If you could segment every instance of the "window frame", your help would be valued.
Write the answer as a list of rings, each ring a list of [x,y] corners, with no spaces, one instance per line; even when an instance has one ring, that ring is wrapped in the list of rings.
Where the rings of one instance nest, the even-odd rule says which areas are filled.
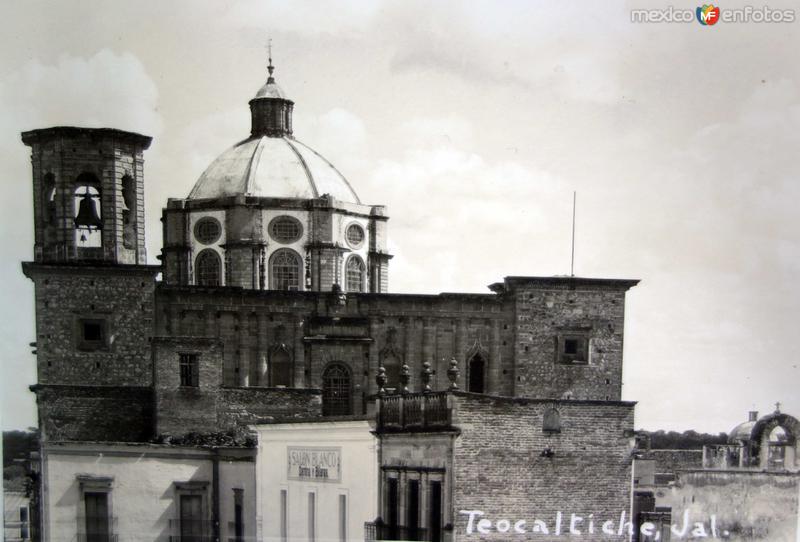
[[[275,242],[283,245],[287,245],[295,243],[302,239],[304,232],[303,224],[298,218],[291,215],[281,215],[273,218],[268,224],[268,228],[269,237]],[[292,222],[296,228],[296,232],[294,236],[283,236],[276,233],[275,228],[282,222]]]
[[[109,327],[107,319],[99,316],[86,316],[76,318],[76,349],[82,351],[90,352],[95,351],[106,351],[110,350],[109,339]],[[96,340],[86,338],[86,325],[98,325],[100,332],[100,338]]]
[[[364,293],[367,289],[366,281],[367,275],[367,269],[364,261],[358,254],[351,254],[345,262],[344,269],[346,292],[359,293]],[[350,279],[351,266],[357,266],[359,275],[358,281],[359,283],[358,289],[352,289]]]
[[[203,216],[198,218],[193,227],[192,231],[195,240],[202,245],[209,246],[218,243],[222,236],[222,232],[223,230],[221,222],[215,217],[211,216]],[[216,236],[213,237],[209,236],[202,236],[199,231],[207,224],[213,224],[216,228]]]
[[[196,352],[178,352],[179,376],[179,386],[182,388],[200,388],[199,384],[200,354]],[[188,378],[189,384],[185,383],[184,376],[184,367],[189,367]]]
[[[272,253],[269,258],[268,270],[269,278],[269,285],[271,290],[288,291],[301,291],[304,285],[303,274],[304,269],[303,262],[303,258],[296,251],[289,248],[280,248]],[[291,255],[295,259],[297,278],[296,285],[288,284],[286,288],[278,288],[276,284],[277,279],[275,271],[276,260],[285,254]],[[283,266],[288,269],[288,266]]]
[[[79,537],[82,533],[84,539],[89,539],[87,531],[86,494],[105,494],[106,498],[107,534],[107,540],[110,541],[115,538],[115,518],[113,514],[113,501],[112,497],[113,493],[114,481],[114,477],[109,477],[89,475],[77,475],[77,479],[79,487],[78,514],[77,513],[78,531]],[[101,535],[103,533],[91,533]]]
[[[218,251],[212,248],[205,248],[197,253],[194,259],[194,282],[196,286],[211,287],[218,287],[224,285],[223,278],[223,263]],[[215,262],[217,266],[217,277],[216,284],[201,282],[200,278],[199,265],[201,258],[206,258],[211,256],[215,257]]]
[[[560,332],[555,339],[555,363],[560,365],[575,366],[583,366],[590,365],[591,355],[591,339],[589,333],[585,331],[574,330]],[[566,351],[568,344],[575,344],[575,353]]]
[[[364,246],[367,238],[367,234],[366,229],[361,223],[357,222],[351,222],[344,228],[344,237],[346,242],[351,248],[355,249],[359,249]],[[359,242],[355,242],[351,241],[349,233],[351,229],[355,229],[353,228],[358,228],[361,233],[361,238]]]
[[[210,527],[211,515],[209,507],[209,491],[210,483],[206,481],[187,481],[181,482],[177,481],[173,482],[174,492],[174,505],[175,509],[172,530],[178,531],[174,534],[180,535],[182,526],[181,523],[181,498],[184,496],[199,496],[201,501],[200,510],[200,517],[202,537],[209,536],[211,531]]]

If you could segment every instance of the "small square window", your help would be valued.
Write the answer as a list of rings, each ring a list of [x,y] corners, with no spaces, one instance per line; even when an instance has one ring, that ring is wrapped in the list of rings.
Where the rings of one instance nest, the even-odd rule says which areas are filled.
[[[179,356],[180,387],[199,387],[199,368],[198,355],[191,353],[181,353]]]
[[[577,335],[558,336],[556,340],[557,348],[557,362],[567,364],[588,364],[589,339],[585,336]]]
[[[107,322],[102,319],[81,319],[78,321],[77,338],[77,345],[80,350],[100,350],[107,349]]]

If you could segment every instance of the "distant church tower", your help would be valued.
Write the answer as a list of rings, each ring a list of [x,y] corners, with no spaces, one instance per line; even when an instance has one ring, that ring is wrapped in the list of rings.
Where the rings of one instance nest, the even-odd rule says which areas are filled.
[[[251,135],[222,153],[202,174],[186,199],[171,199],[163,213],[165,240],[163,251],[164,281],[168,284],[214,287],[229,286],[260,290],[329,291],[337,287],[346,292],[388,292],[387,217],[383,206],[365,206],[343,175],[327,159],[293,137],[292,116],[294,104],[277,84],[273,75],[274,68],[270,59],[267,80],[249,103],[251,112]]]

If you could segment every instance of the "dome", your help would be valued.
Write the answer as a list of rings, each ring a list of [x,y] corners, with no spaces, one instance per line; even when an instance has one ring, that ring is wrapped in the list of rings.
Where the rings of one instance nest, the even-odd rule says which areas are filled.
[[[740,441],[751,441],[752,430],[756,423],[756,421],[748,421],[739,424],[730,431],[728,438],[728,443],[736,443]]]
[[[340,201],[360,204],[359,198],[348,182],[331,163],[309,147],[290,136],[271,137],[266,136],[252,137],[233,146],[215,159],[200,177],[187,198],[192,199],[218,198],[241,195],[270,198],[291,198],[312,199],[327,194]]]

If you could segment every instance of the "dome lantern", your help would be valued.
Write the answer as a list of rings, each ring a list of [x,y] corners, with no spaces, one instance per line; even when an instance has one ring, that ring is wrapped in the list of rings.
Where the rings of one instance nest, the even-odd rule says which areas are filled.
[[[249,103],[251,111],[251,137],[283,137],[292,135],[292,113],[294,102],[288,99],[283,91],[277,84],[273,75],[274,69],[270,51],[268,69],[268,78],[266,82],[259,90],[256,95]]]

